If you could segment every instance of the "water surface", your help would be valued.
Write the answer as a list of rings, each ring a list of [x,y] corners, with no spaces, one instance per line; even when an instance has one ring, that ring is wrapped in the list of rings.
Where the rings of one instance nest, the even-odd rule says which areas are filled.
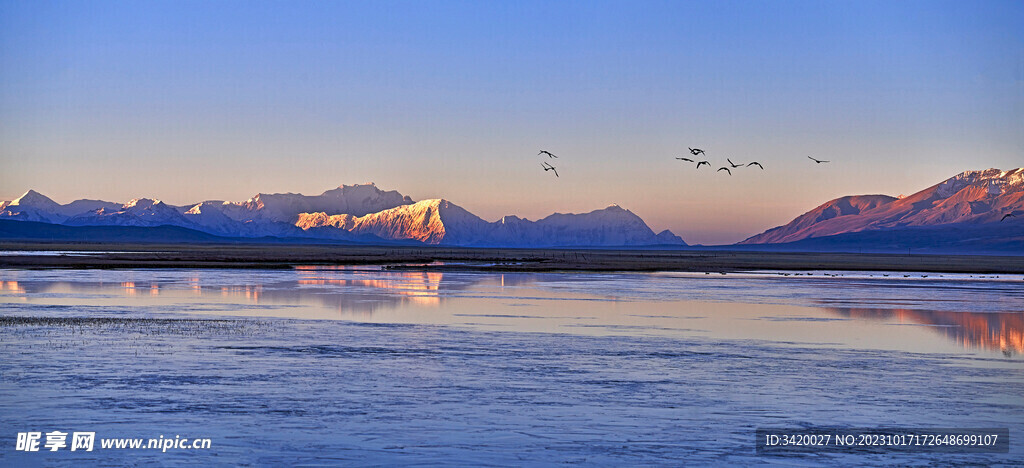
[[[99,437],[154,437],[173,433],[214,439],[211,452],[18,453],[0,448],[0,461],[33,463],[48,459],[118,463],[236,460],[256,464],[415,463],[498,464],[582,462],[605,464],[701,464],[779,462],[877,463],[882,462],[998,463],[1021,459],[1019,444],[1011,443],[1011,454],[858,455],[822,454],[758,457],[752,435],[756,427],[829,426],[1010,427],[1012,441],[1024,428],[1024,279],[1020,276],[837,272],[720,274],[554,273],[506,274],[307,267],[289,270],[0,270],[0,315],[10,318],[0,329],[0,419],[13,448],[14,433],[26,430],[95,430]]]

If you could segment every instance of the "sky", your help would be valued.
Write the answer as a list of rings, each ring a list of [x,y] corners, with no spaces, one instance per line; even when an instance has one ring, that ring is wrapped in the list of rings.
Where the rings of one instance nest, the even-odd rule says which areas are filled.
[[[911,194],[965,170],[1024,167],[1024,2],[1012,1],[480,1],[148,1],[0,1],[0,199],[9,200],[32,188],[64,204],[80,197],[123,202],[143,195],[177,205],[212,199],[242,201],[258,193],[293,192],[316,194],[340,185],[372,182],[418,199],[445,198],[490,221],[511,213],[534,220],[555,212],[586,212],[615,203],[638,214],[656,231],[670,229],[689,243],[730,244],[783,223],[835,197],[858,194]],[[729,175],[679,161],[691,147],[703,148],[715,170],[727,162],[760,162],[765,170],[743,167]],[[541,169],[541,149],[555,153],[559,178]],[[807,155],[832,162],[816,165]]]

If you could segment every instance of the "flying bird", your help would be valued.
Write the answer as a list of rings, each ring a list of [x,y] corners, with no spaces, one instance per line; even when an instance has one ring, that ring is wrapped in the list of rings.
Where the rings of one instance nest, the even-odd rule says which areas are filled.
[[[699,154],[704,154],[704,152],[702,149],[696,148],[687,148],[690,150],[691,154],[695,156]]]
[[[699,169],[703,163],[703,165],[708,165],[710,168],[710,164],[709,161],[704,160],[706,161],[701,161],[697,163],[697,169]]]
[[[545,150],[541,150],[538,154],[539,155],[546,155],[550,158],[558,158],[557,156]]]
[[[731,171],[730,169],[726,167],[723,167],[719,169],[715,172],[719,172],[723,170],[727,171],[731,177]]]
[[[557,171],[554,166],[552,166],[545,162],[541,164],[545,171],[554,171],[555,176],[559,178]]]
[[[831,161],[826,160],[819,160],[809,156],[806,156],[810,159],[815,162],[819,164],[822,163],[827,163]]]
[[[762,165],[760,163],[755,161],[755,162],[748,163],[746,166],[749,167],[753,165],[755,165],[759,167],[763,170],[764,169]]]
[[[1007,213],[1009,214],[1005,214],[1000,220],[1000,222],[1004,220],[1009,217],[1016,217],[1016,215],[1012,213]]]
[[[731,167],[734,168],[740,167],[743,165],[741,164],[738,165],[732,162],[731,159],[727,158],[727,160]]]
[[[681,160],[689,162],[694,162],[694,160],[688,158],[678,157],[674,159]]]

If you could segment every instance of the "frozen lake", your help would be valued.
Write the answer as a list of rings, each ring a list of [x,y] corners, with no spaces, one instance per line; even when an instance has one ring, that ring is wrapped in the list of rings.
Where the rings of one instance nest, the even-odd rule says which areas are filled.
[[[0,270],[0,439],[0,466],[54,462],[136,464],[178,462],[284,465],[395,464],[519,465],[576,462],[607,465],[636,464],[877,463],[1000,464],[1024,460],[1024,335],[1024,276],[816,271],[810,273],[550,273],[508,274],[311,267],[286,270]],[[1009,427],[1010,454],[859,454],[823,453],[759,456],[754,451],[755,428],[806,426]],[[96,431],[96,438],[210,438],[210,450],[118,450],[22,452],[13,450],[18,431]]]

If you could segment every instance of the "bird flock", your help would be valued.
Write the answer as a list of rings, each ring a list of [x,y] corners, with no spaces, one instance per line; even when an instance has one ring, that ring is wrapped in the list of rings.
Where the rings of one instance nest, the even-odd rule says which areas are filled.
[[[738,164],[732,161],[731,158],[726,158],[727,165],[721,167],[714,172],[720,172],[724,171],[731,176],[733,169],[756,166],[764,171],[764,167],[759,161],[754,161]],[[700,169],[704,164],[709,167],[713,167],[709,160],[698,160],[688,157],[676,157],[675,159],[696,164],[696,169]],[[692,157],[706,157],[705,150],[698,148],[688,148]],[[827,160],[821,160],[808,156],[808,158],[818,164],[831,162]]]
[[[697,164],[695,169],[699,169],[706,164],[709,168],[713,167],[709,160],[703,159],[706,155],[705,150],[698,148],[688,148],[691,157],[703,157],[699,161],[689,157],[677,157],[674,159]],[[757,161],[753,161],[745,163],[734,163],[730,158],[726,158],[727,165],[721,167],[714,172],[720,172],[724,171],[731,176],[733,169],[755,166],[764,171],[763,165]],[[542,161],[542,167],[545,172],[552,171],[556,177],[559,177],[556,167],[551,164],[547,161]],[[553,158],[557,159],[558,156],[546,150],[540,150],[537,156],[547,156],[549,160]],[[817,164],[829,163],[829,160],[821,160],[807,155],[807,158]]]
[[[735,164],[730,158],[726,158],[728,166],[720,167],[716,172],[725,171],[728,175],[732,176],[732,169],[744,167],[758,166],[762,171],[764,168],[759,162],[755,161],[747,163]],[[706,160],[696,161],[693,159],[686,157],[678,157],[674,159],[693,163],[696,162],[696,168],[699,169],[702,165],[706,165],[712,168],[710,161]],[[706,153],[701,148],[688,148],[692,156],[706,156]]]

